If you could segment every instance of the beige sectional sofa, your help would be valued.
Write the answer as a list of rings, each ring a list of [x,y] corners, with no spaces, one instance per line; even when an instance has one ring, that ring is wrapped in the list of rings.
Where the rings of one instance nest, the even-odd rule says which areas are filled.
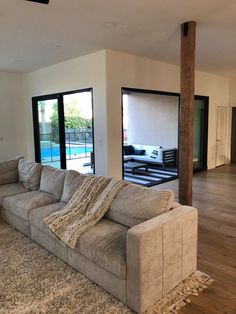
[[[0,210],[2,218],[19,230],[99,285],[138,313],[142,313],[160,299],[196,269],[197,229],[197,212],[195,208],[173,203],[173,193],[169,191],[154,190],[130,184],[122,188],[117,194],[104,218],[94,227],[84,232],[80,237],[75,249],[68,248],[58,240],[49,230],[43,219],[53,212],[63,207],[69,201],[80,182],[82,175],[75,171],[61,170],[27,161],[21,157],[16,159],[0,162]]]

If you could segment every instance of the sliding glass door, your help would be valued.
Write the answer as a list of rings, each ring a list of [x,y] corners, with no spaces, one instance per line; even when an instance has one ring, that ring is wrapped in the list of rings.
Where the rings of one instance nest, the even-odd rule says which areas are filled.
[[[195,96],[194,111],[194,120],[193,125],[194,129],[193,136],[193,170],[196,171],[206,170],[207,168],[207,149],[208,127],[208,101],[209,101],[208,97],[202,96]]]
[[[58,97],[48,97],[47,99],[42,98],[35,102],[34,111],[34,116],[38,119],[34,121],[34,127],[37,132],[38,137],[37,142],[35,146],[35,150],[37,158],[36,159],[41,162],[45,164],[49,164],[54,167],[61,168],[61,154],[60,152],[61,148],[60,141],[59,122],[58,101]]]
[[[33,112],[34,126],[35,148],[35,158],[37,162],[50,165],[57,168],[69,169],[73,169],[83,173],[94,173],[94,155],[93,132],[93,119],[92,90],[90,89],[80,91],[56,94],[33,98]]]

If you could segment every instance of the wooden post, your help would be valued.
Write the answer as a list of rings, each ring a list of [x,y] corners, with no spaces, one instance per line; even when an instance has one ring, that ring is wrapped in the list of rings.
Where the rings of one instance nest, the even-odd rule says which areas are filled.
[[[196,28],[196,22],[192,21],[181,24],[181,76],[180,89],[181,93],[180,100],[180,110],[179,133],[179,202],[184,205],[192,205],[192,187],[193,165],[193,119],[194,97],[195,68],[195,50]]]

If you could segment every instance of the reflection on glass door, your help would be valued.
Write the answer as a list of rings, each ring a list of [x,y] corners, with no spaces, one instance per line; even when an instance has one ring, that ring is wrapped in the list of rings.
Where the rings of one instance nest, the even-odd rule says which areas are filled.
[[[34,126],[35,148],[35,156],[36,161],[58,168],[69,169],[73,169],[83,173],[94,173],[93,117],[92,98],[92,89],[88,89],[80,91],[64,93],[33,98],[33,112]]]
[[[39,151],[41,158],[41,162],[44,164],[48,164],[54,167],[59,168],[61,167],[60,146],[59,126],[58,111],[58,99],[49,99],[47,100],[42,100],[37,102],[38,112],[39,134]]]
[[[194,136],[193,141],[193,167],[194,171],[206,170],[207,168],[207,148],[208,126],[208,97],[199,96],[195,96],[194,113],[194,126],[193,124],[194,129],[193,136]]]

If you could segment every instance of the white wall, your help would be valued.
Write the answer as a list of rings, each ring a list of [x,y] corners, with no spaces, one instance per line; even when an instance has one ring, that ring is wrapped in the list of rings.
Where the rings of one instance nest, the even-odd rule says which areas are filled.
[[[21,142],[22,148],[22,153],[28,158],[34,160],[34,146],[33,133],[32,110],[32,97],[67,91],[76,90],[93,87],[94,122],[95,121],[94,129],[95,137],[95,158],[96,174],[107,174],[108,157],[107,154],[107,137],[106,114],[106,101],[105,64],[105,51],[100,51],[98,52],[64,62],[39,70],[24,75],[24,102],[23,106],[24,130],[25,135]]]
[[[22,98],[22,75],[13,73],[0,72],[0,160],[4,160],[13,158],[19,154],[20,148],[19,140],[22,133],[22,121],[18,118],[21,114]]]
[[[0,87],[1,93],[0,108],[1,112],[0,135],[4,140],[0,142],[0,159],[10,158],[23,153],[27,159],[34,160],[33,124],[32,119],[32,105],[31,98],[35,96],[92,87],[94,94],[95,128],[95,143],[96,173],[121,177],[122,168],[121,131],[122,122],[121,107],[121,88],[125,87],[174,92],[179,92],[179,79],[180,75],[179,66],[164,63],[136,56],[114,51],[102,51],[71,60],[23,75],[17,74],[0,73]],[[216,135],[216,105],[228,106],[229,100],[229,79],[197,71],[196,75],[195,94],[210,96],[209,121],[208,164],[208,168],[215,168]]]
[[[129,144],[135,144],[157,146],[163,146],[173,148],[173,147],[178,148],[178,115],[179,97],[153,94],[133,93],[132,92],[127,94],[127,109],[128,123],[127,127],[128,141]]]
[[[114,51],[106,51],[107,67],[107,86],[108,116],[108,128],[109,160],[109,174],[121,177],[122,161],[121,138],[121,87],[159,90],[160,91],[179,92],[180,78],[180,70],[179,66],[164,63],[149,59]],[[216,109],[217,105],[228,106],[229,101],[228,97],[229,89],[229,79],[227,78],[197,71],[196,73],[195,94],[205,96],[209,96],[209,125],[208,148],[208,168],[215,168],[216,137]]]

